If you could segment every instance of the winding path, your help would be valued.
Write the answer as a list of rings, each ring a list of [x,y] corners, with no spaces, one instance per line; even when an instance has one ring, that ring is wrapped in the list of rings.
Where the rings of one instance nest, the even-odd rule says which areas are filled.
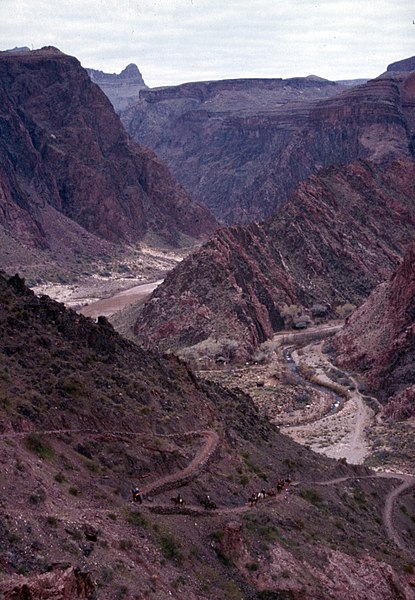
[[[161,478],[142,487],[142,493],[145,498],[143,506],[151,511],[166,514],[177,514],[197,516],[240,514],[252,509],[249,503],[234,507],[222,507],[212,511],[208,511],[198,506],[192,505],[181,507],[164,504],[155,504],[150,497],[185,485],[199,476],[207,467],[218,451],[220,439],[217,433],[211,430],[198,430],[183,433],[155,435],[155,437],[175,439],[193,439],[199,437],[204,439],[204,443],[197,451],[190,463],[183,469]],[[407,552],[408,548],[395,528],[393,522],[393,513],[396,500],[403,493],[415,486],[415,477],[411,475],[391,472],[378,472],[372,475],[351,477],[343,477],[331,480],[307,483],[321,486],[334,485],[355,479],[378,478],[390,478],[399,480],[401,483],[387,494],[383,514],[384,526],[388,537],[401,549]],[[24,437],[31,433],[42,435],[80,434],[110,437],[133,437],[148,436],[148,434],[121,431],[113,432],[105,432],[93,429],[53,429],[16,432],[8,431],[0,433],[0,438],[9,438]],[[367,421],[367,413],[362,413],[360,418],[356,419],[353,430],[349,436],[348,447],[352,449],[354,457],[362,445],[363,431]],[[356,405],[365,407],[360,393],[356,391],[351,397],[342,412],[346,410],[348,404],[354,411]],[[86,508],[81,510],[83,514],[90,513],[107,513],[109,509]],[[288,491],[262,501],[268,504],[285,498]],[[339,414],[337,414],[318,420],[322,423]],[[301,482],[294,482],[291,486],[300,486]],[[343,444],[342,456],[347,446]],[[9,509],[14,513],[18,509]]]
[[[370,424],[374,417],[374,411],[366,405],[355,383],[355,390],[349,390],[339,384],[335,384],[348,399],[343,405],[341,410],[303,425],[286,427],[281,430],[300,443],[307,443],[315,451],[336,459],[345,458],[350,464],[362,464],[369,453],[369,447],[366,439],[365,428]],[[325,373],[334,367],[322,350],[322,342],[307,346],[303,350],[302,361],[297,352],[292,352],[292,357],[297,366],[303,361],[309,367],[313,368],[317,376],[319,385],[326,387],[330,390],[333,383]]]
[[[386,533],[389,539],[393,540],[396,545],[403,551],[408,551],[409,547],[405,544],[395,528],[393,522],[393,514],[395,502],[400,495],[411,488],[415,486],[415,477],[410,475],[402,474],[391,472],[379,472],[372,475],[353,477],[344,477],[318,482],[314,482],[314,485],[327,486],[336,485],[345,482],[354,480],[382,478],[393,479],[401,481],[401,484],[389,491],[386,497],[383,512],[383,521]],[[415,554],[415,549],[411,549],[412,554]]]
[[[349,397],[341,411],[301,426],[287,427],[282,430],[298,441],[305,443],[298,434],[308,433],[320,439],[320,443],[309,444],[314,450],[334,458],[345,458],[351,464],[362,464],[369,452],[364,429],[375,419],[378,419],[373,410],[366,405],[362,395],[359,391],[357,382],[352,376],[348,375],[349,379],[353,382],[355,389],[350,391],[344,388]],[[404,542],[393,524],[393,515],[395,503],[400,495],[415,486],[415,476],[396,472],[379,471],[373,475],[359,477],[355,479],[374,478],[385,478],[399,480],[401,483],[387,494],[383,511],[383,522],[387,535],[401,550],[408,551],[408,547]],[[335,368],[322,351],[322,342],[303,347],[303,357],[305,352],[306,364],[315,368],[319,381],[319,385],[326,385],[330,390],[330,379],[325,372]],[[315,482],[316,485],[334,485],[356,478],[344,477],[322,482]],[[322,433],[329,430],[335,434],[333,440],[326,446],[321,445]],[[300,359],[298,353],[293,353],[292,357],[298,366]],[[291,343],[297,339],[302,339],[301,334],[293,333]],[[377,399],[371,398],[377,406],[381,406]],[[414,549],[410,548],[411,553],[415,554]],[[327,332],[333,332],[326,327]]]

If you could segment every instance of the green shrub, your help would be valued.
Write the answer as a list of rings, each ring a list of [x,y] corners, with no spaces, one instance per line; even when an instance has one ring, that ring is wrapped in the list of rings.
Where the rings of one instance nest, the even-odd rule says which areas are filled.
[[[169,533],[161,535],[159,542],[160,544],[161,551],[164,557],[169,560],[181,560],[181,555],[179,551],[179,546],[176,541],[173,535]]]
[[[321,504],[322,500],[323,500],[319,493],[316,491],[312,489],[303,489],[305,490],[301,490],[300,495],[302,498],[315,505],[317,505]]]
[[[45,460],[49,460],[53,457],[54,453],[53,449],[44,441],[41,438],[38,434],[34,433],[30,433],[25,440],[26,447],[40,458]]]
[[[143,527],[143,528],[147,526],[147,521],[145,517],[139,512],[132,511],[128,514],[127,519],[128,523],[129,523],[136,526]]]
[[[62,472],[60,472],[56,474],[54,478],[56,482],[61,483],[63,483],[67,481],[66,477],[65,476]]]

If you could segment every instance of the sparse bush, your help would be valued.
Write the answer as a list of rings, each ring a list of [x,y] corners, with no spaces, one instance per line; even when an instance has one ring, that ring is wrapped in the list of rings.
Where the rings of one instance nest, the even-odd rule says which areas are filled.
[[[106,567],[103,567],[101,575],[102,580],[104,583],[108,583],[111,582],[114,576],[113,571],[110,567],[104,566]]]
[[[136,526],[143,527],[143,528],[147,526],[147,521],[145,517],[139,512],[132,511],[128,514],[127,519],[128,523],[129,523]]]
[[[45,502],[46,498],[46,494],[44,490],[41,488],[29,496],[29,500],[30,504],[35,505]]]
[[[69,491],[70,494],[74,496],[78,496],[80,492],[78,488],[75,486],[70,486],[68,491]]]
[[[56,474],[54,478],[56,482],[61,483],[63,483],[67,481],[66,477],[65,476],[62,472],[60,472]]]
[[[303,489],[305,490],[301,490],[300,495],[302,498],[315,505],[320,505],[323,499],[322,498],[318,492],[312,489]]]
[[[281,307],[280,311],[281,315],[285,318],[291,318],[295,317],[299,315],[301,310],[299,306],[294,304],[290,305],[285,304]]]
[[[174,537],[171,533],[167,533],[160,536],[160,541],[159,539],[160,547],[161,551],[164,557],[169,560],[181,560],[181,555],[179,551],[179,546]]]
[[[340,317],[338,318],[344,319],[351,315],[354,311],[356,308],[356,306],[350,303],[345,303],[344,305],[340,305],[336,307],[336,314]]]
[[[328,307],[327,306],[322,304],[316,303],[315,305],[314,303],[310,310],[313,317],[316,318],[322,318],[326,316],[327,316],[328,311]]]
[[[271,340],[267,340],[260,345],[257,349],[253,357],[253,361],[262,364],[266,364],[272,361],[273,355],[277,346],[277,343]]]
[[[25,440],[26,447],[35,454],[42,459],[47,460],[51,459],[53,457],[54,453],[53,449],[44,441],[41,438],[38,434],[34,433],[30,433]]]
[[[79,380],[74,377],[68,377],[59,381],[59,387],[60,391],[64,393],[67,396],[74,399],[79,398],[83,391],[83,384]]]

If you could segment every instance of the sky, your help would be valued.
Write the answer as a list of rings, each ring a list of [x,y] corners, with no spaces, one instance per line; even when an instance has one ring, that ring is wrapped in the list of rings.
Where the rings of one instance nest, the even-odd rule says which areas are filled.
[[[26,46],[34,49],[50,45],[78,58],[83,66],[118,73],[129,63],[137,64],[147,84],[151,87],[194,81],[248,77],[293,77],[313,74],[333,80],[375,77],[385,71],[388,64],[415,55],[415,0],[91,0],[0,0],[0,50]]]

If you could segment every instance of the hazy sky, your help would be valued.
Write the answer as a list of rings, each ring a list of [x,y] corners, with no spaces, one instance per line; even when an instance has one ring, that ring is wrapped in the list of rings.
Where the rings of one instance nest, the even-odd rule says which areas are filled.
[[[119,72],[130,62],[137,63],[147,84],[151,86],[175,84],[187,81],[243,77],[287,77],[314,74],[331,79],[374,77],[384,71],[389,63],[415,55],[415,0],[88,0],[0,0],[1,49],[24,45],[35,48],[50,44],[78,58],[83,66],[96,68],[109,72]]]

